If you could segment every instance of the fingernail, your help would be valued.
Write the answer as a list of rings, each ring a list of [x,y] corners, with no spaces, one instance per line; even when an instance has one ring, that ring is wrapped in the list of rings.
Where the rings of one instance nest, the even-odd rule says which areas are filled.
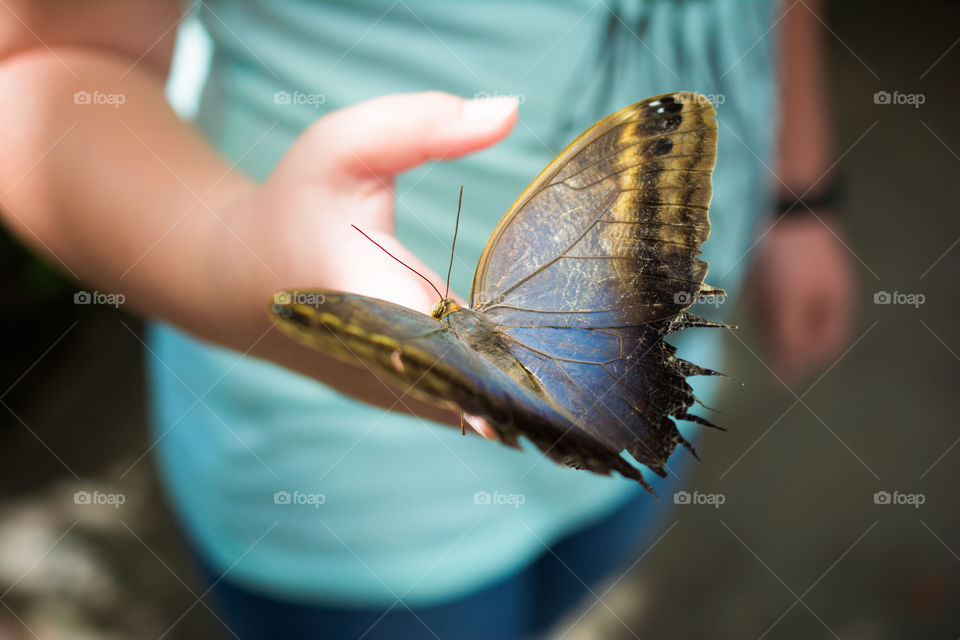
[[[519,101],[516,96],[497,96],[473,99],[466,102],[462,111],[462,119],[469,121],[499,121],[504,119],[518,108]]]

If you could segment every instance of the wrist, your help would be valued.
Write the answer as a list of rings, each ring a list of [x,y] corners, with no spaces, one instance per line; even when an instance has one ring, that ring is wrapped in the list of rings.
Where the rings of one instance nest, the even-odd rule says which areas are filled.
[[[230,345],[247,339],[251,333],[262,331],[266,321],[265,306],[270,293],[279,286],[268,248],[267,230],[263,229],[263,218],[259,213],[259,185],[248,179],[234,179],[211,198],[203,198],[206,205],[201,213],[205,222],[205,241],[198,244],[201,250],[200,263],[204,271],[203,301],[196,301],[203,317],[199,320],[204,329],[202,333],[216,337],[216,341]]]
[[[838,208],[842,194],[842,186],[840,180],[833,174],[811,185],[803,187],[785,187],[776,199],[774,212],[776,216],[803,217],[814,215],[819,216],[821,212],[834,212]]]

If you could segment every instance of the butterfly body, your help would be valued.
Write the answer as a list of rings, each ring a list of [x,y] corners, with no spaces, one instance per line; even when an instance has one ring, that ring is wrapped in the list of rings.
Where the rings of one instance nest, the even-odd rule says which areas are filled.
[[[605,118],[582,134],[531,183],[497,225],[478,263],[468,308],[444,298],[427,315],[380,300],[331,291],[297,292],[314,303],[274,305],[281,327],[303,343],[355,364],[362,364],[406,394],[487,418],[504,443],[517,448],[522,435],[560,464],[604,474],[616,471],[649,487],[623,452],[661,476],[677,443],[692,449],[676,428],[673,418],[710,423],[686,412],[695,400],[686,376],[716,373],[675,357],[675,349],[663,337],[690,326],[718,326],[698,318],[687,310],[700,296],[725,294],[704,283],[708,265],[697,257],[709,233],[710,177],[716,154],[716,111],[701,95],[679,92],[645,100]]]
[[[458,308],[457,311],[445,315],[441,322],[446,321],[451,330],[462,343],[485,359],[491,364],[543,400],[549,402],[550,398],[542,384],[537,379],[510,350],[507,338],[487,316],[470,309]]]

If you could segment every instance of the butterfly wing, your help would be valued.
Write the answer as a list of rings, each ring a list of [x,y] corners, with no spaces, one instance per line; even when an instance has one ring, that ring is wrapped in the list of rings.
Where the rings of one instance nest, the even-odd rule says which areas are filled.
[[[615,470],[644,484],[641,473],[599,440],[577,429],[576,421],[565,411],[519,383],[480,352],[491,342],[481,337],[477,343],[452,330],[450,324],[387,301],[335,291],[313,290],[280,293],[271,309],[281,329],[299,341],[348,363],[365,366],[397,389],[400,401],[407,394],[438,405],[486,417],[499,427],[502,441],[515,448],[519,447],[517,436],[521,433],[537,443],[554,441],[557,430],[570,431],[570,437],[546,450],[546,454],[557,462],[605,474]],[[465,315],[476,316],[467,309]],[[519,432],[514,425],[523,425]]]
[[[686,311],[700,295],[724,295],[704,282],[708,265],[697,257],[709,233],[708,209],[712,194],[711,175],[716,159],[717,115],[707,98],[682,91],[651,98],[621,110],[594,125],[569,146],[525,190],[497,226],[480,259],[471,291],[471,307],[494,322],[513,355],[541,382],[550,396],[575,418],[575,429],[599,440],[616,452],[625,451],[660,475],[678,442],[686,444],[670,417],[709,423],[686,413],[695,399],[686,380],[687,375],[715,373],[674,357],[674,348],[662,340],[666,334],[692,325],[713,326]],[[571,436],[559,428],[552,436],[556,443]]]

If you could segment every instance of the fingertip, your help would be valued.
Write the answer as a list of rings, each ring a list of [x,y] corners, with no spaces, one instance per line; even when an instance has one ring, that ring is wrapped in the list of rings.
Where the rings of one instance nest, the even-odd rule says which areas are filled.
[[[486,98],[476,98],[465,101],[461,110],[461,118],[466,121],[473,122],[497,124],[516,119],[519,102],[517,96],[497,96]]]
[[[465,422],[471,426],[478,434],[491,441],[495,441],[498,439],[496,430],[491,427],[487,421],[480,416],[464,413],[463,416]]]
[[[438,159],[452,158],[487,147],[501,140],[512,131],[517,121],[519,100],[513,96],[498,96],[489,98],[478,98],[462,101],[458,117],[448,122],[447,126],[437,135],[437,145],[432,156]]]

